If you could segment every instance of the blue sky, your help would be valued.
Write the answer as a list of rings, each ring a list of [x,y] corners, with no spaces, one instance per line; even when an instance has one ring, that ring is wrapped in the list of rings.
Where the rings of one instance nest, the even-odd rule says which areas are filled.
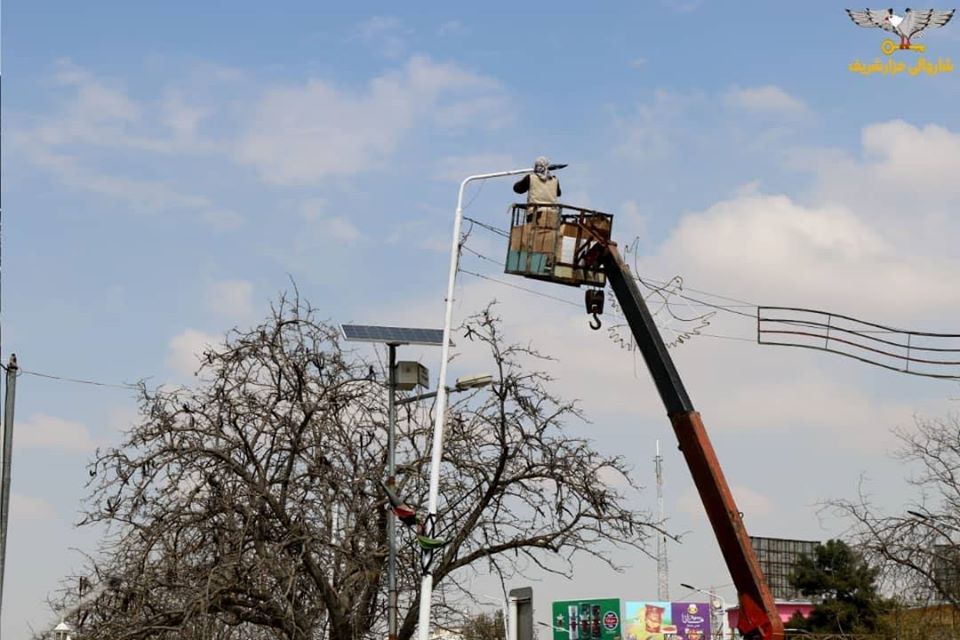
[[[526,166],[541,153],[571,165],[561,175],[565,201],[615,213],[617,240],[639,242],[638,272],[657,279],[683,275],[688,286],[757,303],[807,305],[904,327],[955,332],[960,302],[957,206],[960,202],[960,75],[865,77],[848,72],[848,63],[880,57],[881,32],[857,28],[836,3],[691,2],[488,4],[350,4],[224,2],[143,4],[6,2],[3,20],[3,358],[16,351],[25,370],[104,382],[189,383],[194,350],[233,327],[254,323],[292,279],[329,320],[440,326],[456,184],[469,173]],[[817,517],[817,501],[853,494],[863,473],[891,510],[905,502],[901,469],[889,460],[890,427],[956,409],[957,385],[903,376],[820,354],[786,352],[737,340],[702,338],[676,349],[677,361],[709,428],[752,533],[825,539],[844,525]],[[92,448],[115,442],[136,411],[128,391],[24,376],[19,379],[12,515],[2,632],[16,638],[51,618],[43,599],[81,559],[70,547],[90,550],[95,537],[73,529]],[[456,295],[459,318],[497,296],[511,337],[563,356],[555,371],[559,391],[582,399],[597,446],[606,451],[630,450],[641,484],[651,485],[654,440],[673,441],[646,373],[572,307],[463,275]],[[718,586],[729,583],[678,453],[666,445],[667,509],[676,530],[690,532],[672,554],[674,594],[680,582]],[[656,593],[655,563],[631,555],[629,573],[612,577],[586,565],[571,584],[534,583],[540,612],[555,598],[608,594],[643,599]],[[506,180],[470,190],[468,215],[502,228],[512,195]],[[960,26],[953,24],[924,36],[928,57],[960,59]],[[716,335],[751,338],[751,320],[723,313],[710,328]],[[477,230],[469,245],[497,259],[504,251],[496,237]],[[495,265],[466,256],[463,268],[503,279]],[[533,289],[581,304],[577,292],[536,284]],[[410,352],[437,371],[436,354]],[[635,499],[654,505],[649,488]]]

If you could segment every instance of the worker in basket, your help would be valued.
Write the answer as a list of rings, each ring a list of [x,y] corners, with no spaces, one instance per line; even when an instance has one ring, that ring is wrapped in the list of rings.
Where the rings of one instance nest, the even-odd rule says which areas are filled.
[[[556,205],[561,194],[560,182],[551,172],[548,158],[541,156],[535,160],[533,173],[527,174],[512,187],[517,194],[527,193],[527,210],[522,249],[534,253],[547,254],[548,263],[552,264],[556,247],[559,211]]]

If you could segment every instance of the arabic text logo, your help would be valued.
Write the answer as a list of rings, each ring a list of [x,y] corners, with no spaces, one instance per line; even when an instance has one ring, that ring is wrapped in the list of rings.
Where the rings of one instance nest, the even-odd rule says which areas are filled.
[[[884,39],[881,44],[881,52],[886,56],[891,56],[898,51],[914,51],[920,53],[926,52],[926,45],[912,42],[922,36],[926,29],[945,26],[953,18],[954,10],[918,9],[906,9],[901,17],[892,8],[884,10],[865,9],[861,10],[846,10],[849,18],[860,27],[882,29],[896,35],[899,39],[899,43],[889,38]],[[887,75],[895,75],[905,72],[912,76],[922,75],[932,75],[954,71],[951,59],[938,58],[935,62],[920,56],[912,67],[903,62],[890,58],[884,64],[879,57],[872,63],[861,63],[859,59],[847,66],[850,71],[864,75],[878,74]]]

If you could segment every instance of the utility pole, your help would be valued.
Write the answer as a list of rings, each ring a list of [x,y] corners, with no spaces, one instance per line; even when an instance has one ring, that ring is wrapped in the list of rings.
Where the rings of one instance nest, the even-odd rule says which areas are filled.
[[[6,370],[6,390],[3,420],[2,447],[2,470],[0,474],[0,611],[2,611],[2,602],[9,509],[11,474],[12,442],[15,395],[16,380],[18,367],[15,353],[11,355]]]
[[[658,600],[663,601],[669,601],[669,576],[667,538],[665,532],[659,532],[657,539],[657,564],[658,586]],[[663,491],[662,458],[660,454],[659,439],[656,444],[655,468],[660,527],[664,527],[664,506]]]
[[[388,343],[389,362],[388,385],[388,467],[386,484],[391,491],[396,491],[395,450],[396,406],[396,343]],[[387,523],[388,549],[388,640],[396,640],[398,627],[398,598],[396,580],[396,519],[389,513]]]

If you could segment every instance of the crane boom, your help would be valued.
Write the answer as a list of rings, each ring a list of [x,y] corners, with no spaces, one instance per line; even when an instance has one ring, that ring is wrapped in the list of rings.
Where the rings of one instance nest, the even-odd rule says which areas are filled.
[[[603,285],[608,282],[615,294],[660,395],[738,593],[740,609],[738,629],[745,640],[784,640],[784,628],[752,547],[742,519],[699,414],[692,403],[634,277],[610,239],[613,215],[554,202],[513,204],[505,273],[572,286],[588,286],[585,299],[587,312],[595,317],[590,326],[598,330],[603,304]]]
[[[750,543],[749,537],[700,416],[691,401],[633,276],[613,243],[607,243],[598,259],[630,327],[632,334],[652,376],[673,428],[738,593],[740,612],[738,628],[742,636],[749,640],[783,640],[784,628]]]

